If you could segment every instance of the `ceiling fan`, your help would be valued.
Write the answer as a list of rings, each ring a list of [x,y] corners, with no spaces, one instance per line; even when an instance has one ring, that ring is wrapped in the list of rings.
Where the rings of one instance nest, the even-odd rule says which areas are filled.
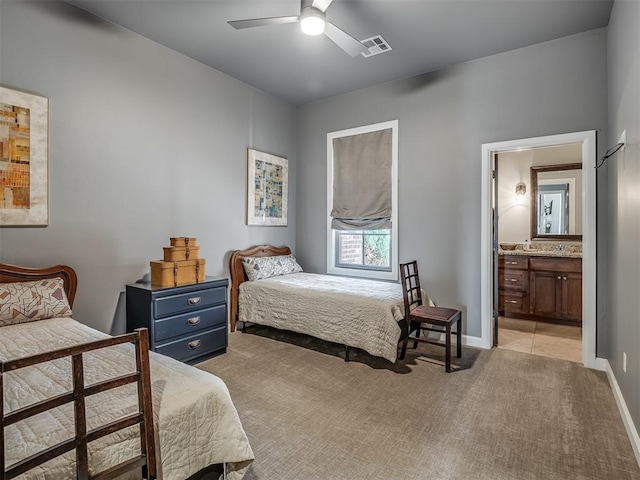
[[[315,36],[323,33],[342,49],[353,57],[368,51],[368,48],[359,41],[330,22],[326,21],[326,11],[333,0],[301,0],[301,11],[299,16],[287,16],[228,21],[230,25],[237,29],[249,28],[270,25],[292,23],[299,22],[302,32],[308,35]]]

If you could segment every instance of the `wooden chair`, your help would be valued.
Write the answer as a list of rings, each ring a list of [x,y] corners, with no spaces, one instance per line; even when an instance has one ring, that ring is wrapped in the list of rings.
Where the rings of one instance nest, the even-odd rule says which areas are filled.
[[[404,359],[409,339],[414,341],[413,348],[417,348],[418,342],[423,342],[445,347],[445,369],[448,374],[451,370],[451,335],[455,332],[457,339],[457,357],[461,358],[462,354],[461,335],[461,310],[424,305],[418,272],[417,261],[407,262],[400,265],[401,279],[403,291],[405,311],[405,319],[408,324],[408,329],[403,341],[400,359]],[[421,331],[432,331],[445,334],[445,343],[420,337]],[[452,333],[452,326],[457,324],[456,331]],[[415,336],[410,335],[415,331]],[[432,328],[434,326],[443,328]]]

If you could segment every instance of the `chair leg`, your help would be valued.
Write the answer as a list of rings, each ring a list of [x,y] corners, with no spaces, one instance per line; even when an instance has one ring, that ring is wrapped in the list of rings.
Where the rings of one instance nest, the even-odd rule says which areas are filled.
[[[345,362],[349,362],[350,360],[350,350],[348,345],[345,345]]]
[[[457,358],[462,358],[462,339],[461,322],[461,318],[459,318],[457,322]]]
[[[400,360],[404,360],[407,348],[409,338],[407,332],[407,337],[403,340],[402,345],[400,356]]]
[[[416,327],[416,337],[418,338],[420,337],[421,329],[419,323]],[[416,339],[413,344],[413,349],[417,349],[418,343],[419,343]]]
[[[445,369],[448,374],[451,370],[451,325],[450,323],[446,325],[446,334],[445,332],[446,338],[445,365]]]

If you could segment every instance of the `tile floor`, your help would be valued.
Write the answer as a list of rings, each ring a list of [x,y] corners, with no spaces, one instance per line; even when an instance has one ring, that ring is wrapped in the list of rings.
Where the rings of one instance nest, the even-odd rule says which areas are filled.
[[[513,318],[499,317],[498,348],[528,353],[582,363],[582,328],[569,326]]]

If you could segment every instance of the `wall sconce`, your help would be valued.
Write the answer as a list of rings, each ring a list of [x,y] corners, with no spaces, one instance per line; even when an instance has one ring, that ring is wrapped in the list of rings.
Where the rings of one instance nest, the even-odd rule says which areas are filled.
[[[524,204],[526,200],[525,193],[526,195],[526,187],[525,183],[521,182],[520,182],[518,183],[517,183],[515,188],[516,198],[517,203],[522,204]]]

